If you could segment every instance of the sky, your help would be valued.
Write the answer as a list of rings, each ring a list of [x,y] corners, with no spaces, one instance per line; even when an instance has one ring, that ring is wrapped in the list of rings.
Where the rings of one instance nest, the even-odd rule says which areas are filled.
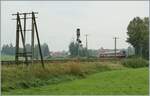
[[[11,43],[15,46],[16,32],[16,21],[11,19],[16,17],[11,15],[11,14],[19,12],[30,12],[34,11],[39,13],[37,15],[37,24],[40,38],[41,44],[46,43],[48,44],[50,51],[57,51],[68,50],[68,47],[71,41],[76,40],[76,29],[80,27],[81,36],[81,40],[84,47],[86,43],[85,34],[88,34],[88,48],[91,49],[100,49],[101,47],[111,49],[115,48],[114,47],[114,37],[118,37],[117,42],[117,48],[119,49],[126,48],[130,45],[126,42],[127,36],[127,27],[129,23],[133,18],[138,16],[139,17],[143,18],[145,17],[149,17],[149,1],[1,1],[1,37],[1,44],[7,44]],[[25,42],[30,43],[31,38],[30,32],[26,32],[28,37]],[[27,25],[27,29],[31,29],[31,22],[27,21],[28,27]],[[35,42],[37,42],[36,39]]]

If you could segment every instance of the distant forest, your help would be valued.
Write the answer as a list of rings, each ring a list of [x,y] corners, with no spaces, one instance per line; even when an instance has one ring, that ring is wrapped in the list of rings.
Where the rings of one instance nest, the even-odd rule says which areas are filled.
[[[2,47],[1,54],[4,55],[15,55],[16,47],[11,44],[4,44]],[[50,53],[48,45],[45,43],[41,45],[41,46],[43,57],[49,57],[50,55]],[[35,45],[34,48],[34,58],[38,58],[40,55],[38,45]],[[26,48],[27,52],[31,52],[31,45],[29,44],[24,45],[26,46]],[[23,52],[23,48],[19,48],[19,52]]]

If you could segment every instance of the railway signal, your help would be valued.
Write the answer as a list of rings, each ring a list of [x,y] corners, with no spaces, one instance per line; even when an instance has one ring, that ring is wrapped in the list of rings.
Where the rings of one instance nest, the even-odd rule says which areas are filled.
[[[83,42],[79,39],[80,37],[80,29],[78,27],[76,33],[77,31],[77,37],[76,42],[77,40],[78,44],[81,44]]]
[[[78,56],[79,57],[80,46],[81,46],[82,41],[80,39],[80,30],[81,29],[77,28],[76,33],[77,37],[76,41],[78,45],[78,54],[77,52]]]

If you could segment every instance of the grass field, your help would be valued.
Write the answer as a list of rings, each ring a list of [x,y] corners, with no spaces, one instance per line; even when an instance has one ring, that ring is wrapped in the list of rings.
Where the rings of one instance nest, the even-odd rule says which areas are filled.
[[[2,61],[13,60],[11,61],[15,60],[15,56],[9,55],[1,55],[1,59],[0,57],[1,61]]]
[[[3,65],[2,68],[1,78],[2,82],[2,92],[13,90],[15,89],[35,87],[43,86],[49,84],[54,84],[66,81],[70,81],[76,79],[85,78],[90,74],[91,74],[104,71],[123,69],[124,67],[118,63],[106,62],[68,62],[66,63],[55,63],[45,64],[45,69],[42,68],[41,64],[34,64],[27,67],[26,65],[17,65],[19,66],[13,65]]]
[[[25,89],[18,89],[7,92],[2,93],[5,94],[22,94],[26,95],[31,94],[37,95],[44,94],[42,95],[57,94],[81,94],[95,95],[98,94],[113,94],[111,95],[120,94],[132,94],[137,95],[148,94],[148,68],[140,68],[134,69],[130,68],[128,69],[118,70],[102,72],[96,73],[92,75],[90,75],[83,79],[79,79],[72,81],[64,82],[57,84],[47,85],[42,87]]]

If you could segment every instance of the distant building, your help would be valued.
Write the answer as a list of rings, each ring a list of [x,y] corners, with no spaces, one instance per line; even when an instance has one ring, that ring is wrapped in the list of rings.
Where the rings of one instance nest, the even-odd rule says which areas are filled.
[[[68,52],[62,51],[58,51],[54,52],[50,52],[50,55],[53,57],[64,57],[68,56]]]

